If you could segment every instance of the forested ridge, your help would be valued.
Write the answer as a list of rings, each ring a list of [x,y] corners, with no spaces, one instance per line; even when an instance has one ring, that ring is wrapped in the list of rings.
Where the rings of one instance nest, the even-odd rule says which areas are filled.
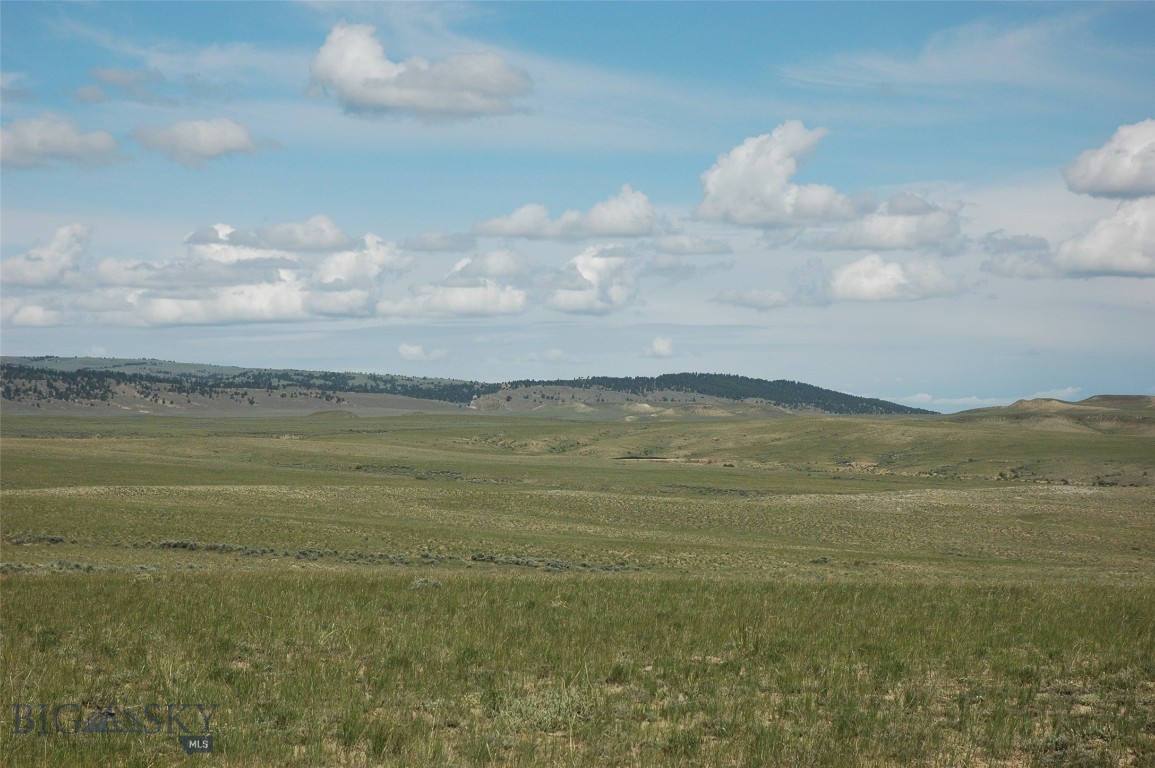
[[[94,400],[107,401],[120,389],[129,387],[148,400],[154,392],[162,391],[170,397],[248,397],[249,390],[273,394],[289,389],[313,391],[330,400],[338,400],[341,393],[388,394],[455,403],[469,403],[477,396],[500,390],[500,385],[476,382],[334,372],[256,369],[233,372],[205,372],[177,374],[84,368],[67,370],[4,362],[0,367],[0,389],[4,399],[15,401],[61,400],[66,401]]]
[[[676,373],[649,377],[593,377],[565,380],[525,380],[509,382],[508,387],[530,387],[553,386],[580,388],[597,388],[628,393],[640,397],[659,391],[681,392],[732,400],[757,400],[793,410],[817,410],[829,413],[850,414],[902,414],[931,413],[924,410],[900,405],[879,399],[858,397],[800,382],[782,379],[771,381],[730,374],[702,373]]]
[[[649,377],[616,377],[598,376],[560,380],[519,380],[501,383],[410,377],[380,374],[274,369],[247,369],[206,366],[200,367],[146,360],[103,361],[90,367],[78,358],[74,367],[67,358],[10,358],[0,364],[0,393],[4,400],[23,403],[62,402],[107,402],[124,393],[157,403],[190,401],[194,398],[224,398],[252,404],[254,395],[296,397],[299,392],[340,405],[348,394],[385,394],[467,405],[476,398],[504,390],[545,386],[614,391],[642,398],[661,392],[674,392],[735,401],[751,400],[792,410],[809,410],[838,414],[905,414],[930,413],[878,399],[859,397],[791,380],[766,380],[731,374],[703,373],[675,373]]]

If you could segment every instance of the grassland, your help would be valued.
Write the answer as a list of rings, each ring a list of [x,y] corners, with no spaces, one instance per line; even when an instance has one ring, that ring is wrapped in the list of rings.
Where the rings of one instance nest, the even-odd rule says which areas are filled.
[[[0,752],[6,765],[832,765],[1155,766],[1155,440],[1142,416],[1082,420],[1038,414],[965,418],[722,418],[658,422],[576,421],[464,414],[363,418],[339,414],[257,419],[11,417],[0,420],[0,619]],[[186,755],[169,733],[27,734],[15,704],[73,703],[86,713],[178,702],[216,705],[213,755]]]

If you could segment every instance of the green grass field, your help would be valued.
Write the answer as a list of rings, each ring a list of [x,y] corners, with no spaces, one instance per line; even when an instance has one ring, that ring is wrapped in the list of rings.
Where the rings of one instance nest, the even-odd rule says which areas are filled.
[[[0,448],[0,761],[5,765],[760,766],[764,765],[1153,766],[1155,759],[1155,441],[1143,420],[804,417],[691,419],[661,422],[573,421],[464,414],[361,418],[333,414],[273,419],[2,417]],[[214,753],[186,755],[167,721],[149,719],[171,703],[213,706]],[[64,730],[80,730],[91,714],[114,712],[112,733],[55,733],[53,707]],[[193,708],[181,722],[201,731]]]

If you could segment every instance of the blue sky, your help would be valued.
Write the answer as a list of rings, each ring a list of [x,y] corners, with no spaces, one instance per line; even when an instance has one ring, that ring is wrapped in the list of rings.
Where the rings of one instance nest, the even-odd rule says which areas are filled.
[[[0,2],[0,72],[3,79],[0,211],[0,340],[4,354],[102,355],[241,365],[369,371],[488,380],[707,371],[790,379],[945,411],[1047,395],[1076,400],[1102,392],[1155,395],[1155,7],[1147,3],[136,3]]]

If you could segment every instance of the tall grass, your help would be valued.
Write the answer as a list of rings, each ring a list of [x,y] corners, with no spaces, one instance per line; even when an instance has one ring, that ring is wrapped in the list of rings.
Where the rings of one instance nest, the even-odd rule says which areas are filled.
[[[1149,590],[1036,586],[1005,588],[928,585],[793,584],[616,574],[551,577],[456,571],[415,586],[411,573],[69,575],[5,578],[2,690],[7,703],[79,702],[90,708],[176,702],[217,704],[216,764],[719,765],[963,765],[1000,763],[1116,765],[1155,756],[1155,606]],[[16,735],[10,710],[0,729],[8,764],[147,765],[183,759],[175,738],[150,734]]]

